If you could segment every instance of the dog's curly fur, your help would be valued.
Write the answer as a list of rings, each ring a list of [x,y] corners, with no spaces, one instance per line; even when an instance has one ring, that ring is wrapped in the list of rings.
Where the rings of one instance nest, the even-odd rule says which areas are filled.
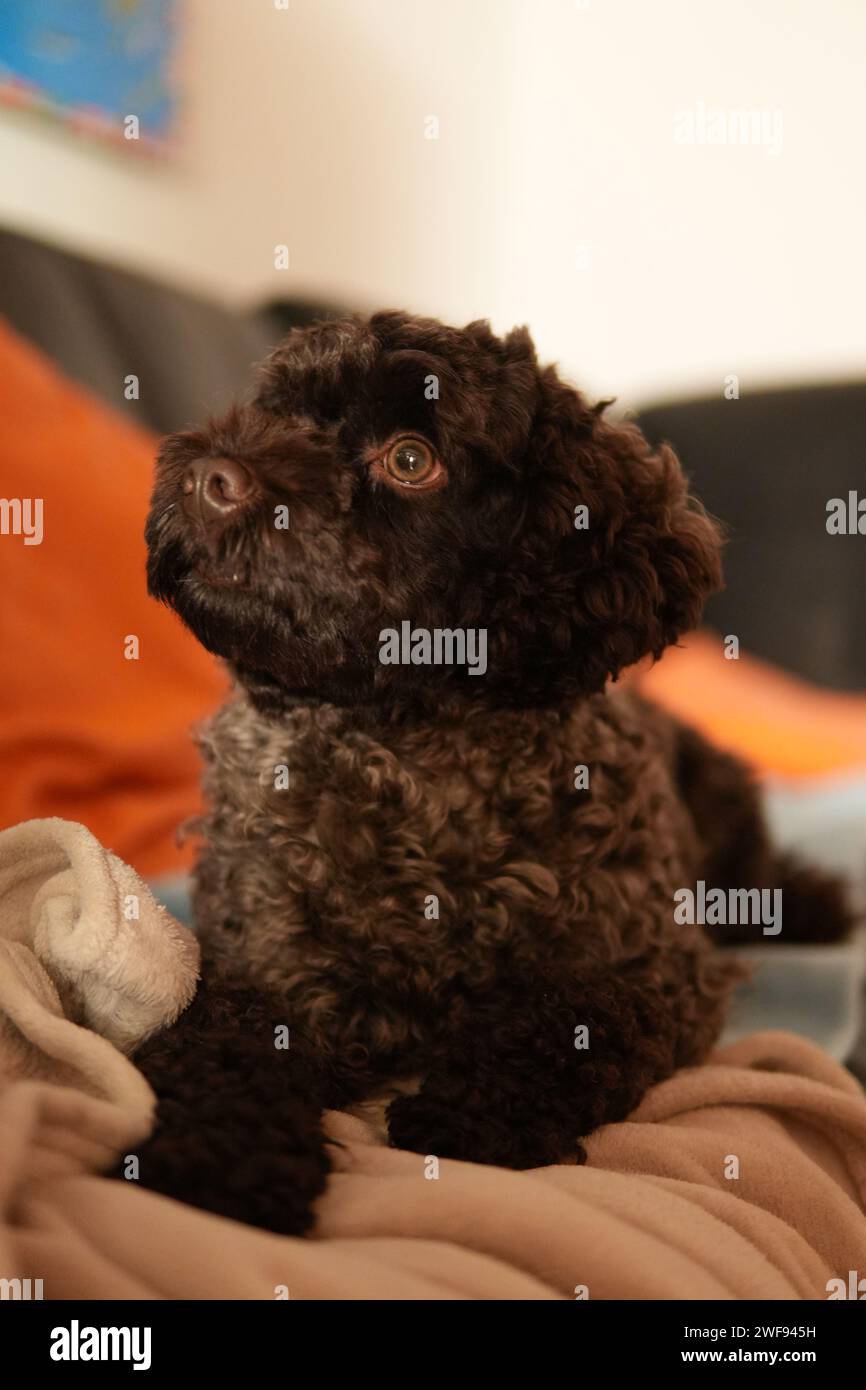
[[[203,989],[174,1029],[146,1044],[137,1058],[161,1095],[160,1126],[141,1156],[143,1182],[210,1208],[279,1230],[304,1231],[328,1170],[320,1110],[390,1091],[390,1141],[419,1152],[521,1167],[580,1159],[580,1137],[629,1113],[652,1083],[707,1055],[740,970],[700,927],[675,924],[673,893],[701,878],[719,887],[784,887],[785,923],[822,913],[826,936],[845,930],[847,913],[836,885],[773,856],[755,791],[739,764],[628,693],[608,691],[608,681],[649,652],[655,657],[698,621],[705,596],[721,582],[719,530],[692,497],[671,449],[652,450],[634,425],[613,423],[537,359],[525,329],[498,340],[484,322],[460,329],[390,311],[295,330],[264,364],[253,402],[164,443],[148,527],[150,586],[236,674],[237,692],[203,734],[208,805],[195,899],[205,956]],[[458,665],[382,665],[379,634],[407,620],[417,629],[487,629],[488,671],[479,678]],[[249,491],[215,520],[184,504],[184,480],[197,459],[228,459],[241,466]],[[382,464],[391,441],[407,435],[429,443],[435,487],[392,476]],[[274,1049],[273,1029],[289,1026],[289,1051]],[[275,528],[275,508],[288,504],[289,529]],[[575,789],[576,766],[589,768],[589,788]],[[588,508],[588,527],[575,526],[575,507]]]

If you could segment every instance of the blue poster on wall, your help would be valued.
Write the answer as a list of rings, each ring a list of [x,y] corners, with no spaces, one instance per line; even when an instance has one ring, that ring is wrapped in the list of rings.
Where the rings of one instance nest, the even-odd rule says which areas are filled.
[[[172,135],[175,107],[172,65],[175,38],[176,0],[0,0],[0,98],[5,104],[48,111],[76,129],[116,139],[130,139],[130,130],[137,130],[140,145],[163,146]],[[129,117],[137,118],[137,126],[130,123]]]

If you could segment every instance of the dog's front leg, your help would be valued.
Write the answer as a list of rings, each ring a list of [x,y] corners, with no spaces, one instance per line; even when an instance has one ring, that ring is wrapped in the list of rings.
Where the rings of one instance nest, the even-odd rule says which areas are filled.
[[[191,1005],[169,1029],[146,1041],[133,1058],[156,1092],[158,1104],[155,1132],[137,1153],[141,1185],[205,1210],[284,1234],[303,1235],[313,1223],[312,1202],[323,1190],[330,1167],[321,1123],[323,1083],[299,1039],[284,1036],[285,1006],[277,999],[241,984],[203,981]]]
[[[704,959],[703,967],[678,952],[661,966],[646,962],[573,983],[512,978],[497,981],[496,988],[463,1011],[462,1021],[432,1058],[418,1093],[393,1100],[388,1113],[390,1142],[395,1146],[426,1154],[519,1168],[584,1161],[580,1140],[602,1125],[625,1118],[637,1105],[648,1088],[684,1064],[699,1060],[709,1050],[721,1025],[723,1002],[732,981],[727,967]]]

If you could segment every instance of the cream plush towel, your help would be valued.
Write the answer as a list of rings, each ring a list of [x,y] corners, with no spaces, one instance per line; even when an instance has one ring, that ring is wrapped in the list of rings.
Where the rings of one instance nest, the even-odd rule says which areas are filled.
[[[198,973],[198,947],[193,935],[167,915],[133,871],[99,844],[83,826],[57,819],[27,822],[0,833],[0,1085],[5,1111],[0,1138],[6,1157],[17,1152],[36,1172],[100,1168],[113,1161],[120,1147],[144,1139],[151,1129],[155,1098],[144,1078],[123,1054],[139,1039],[172,1022],[193,996]]]

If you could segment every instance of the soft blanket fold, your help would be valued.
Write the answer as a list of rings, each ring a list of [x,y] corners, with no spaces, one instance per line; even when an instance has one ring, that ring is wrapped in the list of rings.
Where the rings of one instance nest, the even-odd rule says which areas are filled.
[[[328,1117],[336,1168],[320,1206],[316,1237],[303,1242],[262,1233],[176,1204],[127,1182],[94,1176],[118,1155],[132,1151],[149,1134],[154,1099],[141,1075],[115,1044],[93,1031],[94,1023],[128,1047],[136,1026],[148,1032],[161,1014],[168,1023],[194,986],[196,946],[81,828],[41,822],[0,835],[0,1279],[42,1279],[45,1298],[640,1299],[825,1299],[834,1290],[866,1280],[866,1100],[854,1079],[810,1043],[783,1032],[752,1035],[653,1089],[627,1122],[606,1127],[588,1140],[588,1165],[542,1169],[523,1174],[389,1150],[364,1121],[335,1112]],[[123,903],[140,890],[143,904],[139,923],[124,918]]]
[[[97,842],[84,826],[55,819],[27,822],[0,833],[0,1182],[8,1194],[14,1171],[37,1177],[48,1171],[92,1171],[110,1164],[124,1147],[148,1136],[156,1100],[144,1078],[123,1054],[141,1038],[171,1022],[193,996],[197,979],[198,947],[192,935],[167,915],[134,872]]]
[[[0,833],[0,940],[28,945],[59,988],[81,1021],[125,1050],[174,1019],[191,999],[197,978],[198,950],[194,937],[167,915],[135,872],[105,848],[81,825],[54,818],[23,823]]]

